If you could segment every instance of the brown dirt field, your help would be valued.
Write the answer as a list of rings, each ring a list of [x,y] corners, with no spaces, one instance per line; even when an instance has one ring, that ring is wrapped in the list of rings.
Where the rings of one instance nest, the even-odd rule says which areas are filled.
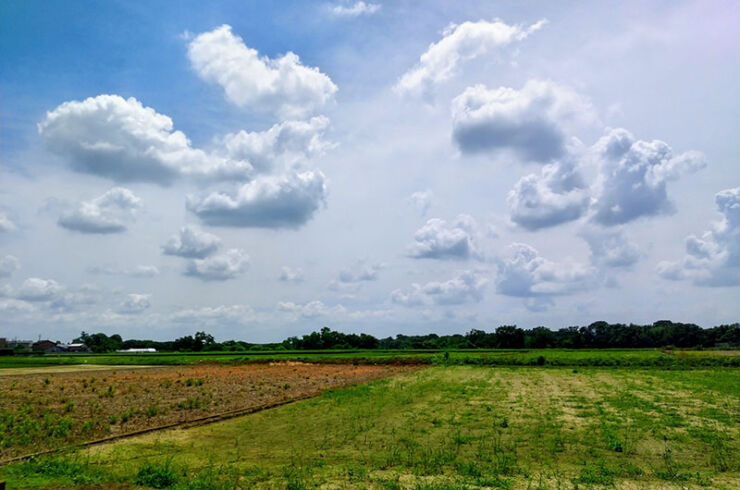
[[[329,365],[289,362],[271,364],[172,366],[143,369],[115,369],[92,372],[62,372],[51,374],[34,374],[0,377],[0,428],[5,428],[4,434],[0,434],[0,460],[5,460],[19,455],[175,423],[181,423],[207,416],[315,395],[326,389],[393,376],[417,368],[408,366],[372,365]]]

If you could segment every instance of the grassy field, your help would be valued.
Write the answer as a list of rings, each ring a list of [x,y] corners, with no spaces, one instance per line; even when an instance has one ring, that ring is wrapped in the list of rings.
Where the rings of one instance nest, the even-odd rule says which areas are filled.
[[[673,368],[692,367],[740,367],[740,351],[703,350],[699,351],[644,349],[520,349],[515,350],[497,349],[488,350],[478,349],[453,351],[393,350],[339,351],[281,351],[240,353],[218,352],[194,353],[118,354],[79,354],[14,356],[0,357],[0,376],[5,368],[36,367],[60,365],[89,364],[100,365],[179,365],[209,363],[236,364],[255,362],[293,361],[331,363],[376,363],[517,366],[537,365],[556,366],[623,366]]]
[[[430,489],[467,488],[581,488],[611,486],[623,488],[740,487],[740,370],[721,368],[684,370],[536,367],[432,366],[391,379],[329,391],[314,399],[223,422],[190,429],[158,432],[67,454],[0,468],[0,479],[7,479],[9,487],[101,485],[122,488],[154,487],[159,488],[407,488]]]

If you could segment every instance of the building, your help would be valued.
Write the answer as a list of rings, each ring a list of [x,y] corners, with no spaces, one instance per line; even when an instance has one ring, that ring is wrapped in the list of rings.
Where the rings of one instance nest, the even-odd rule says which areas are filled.
[[[115,352],[120,353],[155,353],[158,351],[154,348],[130,348],[128,349],[124,349],[118,350]]]
[[[42,352],[47,353],[54,352],[57,347],[58,343],[48,340],[39,340],[32,345],[32,350],[35,352]]]

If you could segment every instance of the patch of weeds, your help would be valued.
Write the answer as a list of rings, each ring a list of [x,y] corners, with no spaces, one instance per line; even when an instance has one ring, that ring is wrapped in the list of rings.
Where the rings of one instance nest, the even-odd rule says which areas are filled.
[[[618,475],[618,471],[613,468],[608,467],[603,460],[599,460],[594,464],[590,464],[582,469],[576,481],[577,483],[586,484],[609,485],[613,485],[616,477]]]
[[[73,411],[75,406],[74,402],[70,402],[72,401],[65,403],[64,409],[65,413],[69,413]]]
[[[134,481],[138,485],[146,486],[159,489],[171,487],[177,483],[179,479],[179,475],[172,466],[170,461],[161,464],[147,463],[140,468]]]
[[[155,416],[159,413],[159,409],[157,405],[156,404],[152,404],[147,408],[146,412],[146,416],[150,418]]]

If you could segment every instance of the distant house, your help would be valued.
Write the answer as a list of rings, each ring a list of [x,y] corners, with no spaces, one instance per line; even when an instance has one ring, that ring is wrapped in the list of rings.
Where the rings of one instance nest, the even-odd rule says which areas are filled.
[[[115,352],[120,353],[155,353],[158,351],[154,348],[130,348],[128,349],[124,349],[118,350]]]
[[[7,346],[19,352],[31,352],[34,342],[30,340],[11,340],[7,342]]]
[[[65,346],[66,348],[66,352],[71,352],[69,353],[78,352],[89,352],[89,348],[83,343],[70,343]]]
[[[40,340],[32,344],[32,350],[35,352],[42,352],[47,353],[54,352],[57,347],[57,343],[49,340]]]

